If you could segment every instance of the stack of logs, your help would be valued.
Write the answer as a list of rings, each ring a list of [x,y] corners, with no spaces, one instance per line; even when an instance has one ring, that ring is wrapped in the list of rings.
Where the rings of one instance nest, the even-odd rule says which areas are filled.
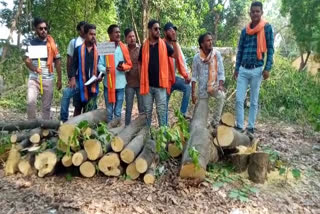
[[[109,139],[102,135],[98,135],[97,131],[90,127],[104,121],[106,116],[106,111],[102,109],[89,112],[73,118],[62,124],[57,121],[38,121],[20,122],[13,124],[0,124],[3,130],[11,131],[16,130],[24,130],[11,135],[12,146],[5,167],[6,176],[19,172],[26,176],[37,173],[39,177],[52,175],[58,167],[77,169],[83,177],[92,177],[99,171],[107,176],[119,176],[125,174],[131,179],[136,179],[142,175],[144,182],[148,184],[154,183],[155,179],[156,155],[156,144],[153,140],[149,139],[149,130],[146,126],[146,119],[143,114],[131,122],[130,126],[113,128],[108,130],[108,134],[111,135]],[[78,124],[85,119],[91,126],[81,129],[79,135],[75,134]],[[80,145],[74,145],[74,137],[76,137]]]

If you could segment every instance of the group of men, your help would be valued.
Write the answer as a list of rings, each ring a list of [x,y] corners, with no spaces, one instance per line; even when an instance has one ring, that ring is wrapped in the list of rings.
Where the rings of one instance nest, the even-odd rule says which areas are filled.
[[[125,117],[125,125],[130,125],[131,117],[135,94],[137,98],[139,114],[145,113],[147,117],[147,125],[151,126],[153,106],[155,102],[159,125],[164,126],[168,124],[168,106],[171,93],[176,90],[183,92],[180,111],[186,117],[190,96],[192,96],[192,103],[196,104],[198,99],[216,97],[217,103],[211,124],[214,128],[219,122],[225,99],[224,85],[225,75],[222,57],[220,53],[212,47],[214,36],[210,33],[201,34],[198,39],[199,51],[194,57],[192,65],[192,77],[187,67],[185,58],[177,41],[177,27],[170,22],[164,25],[164,38],[160,38],[160,22],[151,19],[148,24],[149,36],[141,46],[137,43],[135,32],[131,29],[126,29],[124,33],[126,45],[120,41],[121,32],[118,25],[110,25],[107,31],[110,41],[115,43],[115,54],[99,57],[96,44],[96,26],[82,21],[76,26],[80,36],[70,41],[67,52],[67,63],[68,85],[63,91],[60,116],[62,121],[66,121],[68,117],[70,99],[73,98],[74,116],[97,108],[97,96],[99,92],[99,82],[103,81],[107,121],[119,123],[124,99],[126,104]],[[250,11],[251,23],[241,32],[234,75],[237,80],[236,105],[236,126],[239,130],[243,130],[244,116],[244,102],[248,85],[250,85],[250,104],[248,132],[253,133],[257,110],[260,85],[262,78],[267,79],[272,65],[273,49],[273,34],[271,25],[261,19],[263,12],[262,2],[253,2]],[[61,90],[61,74],[60,57],[57,46],[52,37],[48,34],[46,21],[38,18],[33,21],[37,37],[31,41],[29,45],[47,45],[48,57],[40,60],[40,67],[37,61],[26,57],[26,64],[30,70],[30,76],[28,84],[28,118],[33,119],[36,115],[36,103],[40,88],[40,83],[43,88],[42,101],[42,113],[43,119],[50,119],[50,110],[53,94],[53,63],[57,71],[57,89]],[[97,77],[90,85],[85,84],[93,75]],[[263,68],[265,53],[267,57],[265,68]],[[39,80],[41,75],[41,84]]]

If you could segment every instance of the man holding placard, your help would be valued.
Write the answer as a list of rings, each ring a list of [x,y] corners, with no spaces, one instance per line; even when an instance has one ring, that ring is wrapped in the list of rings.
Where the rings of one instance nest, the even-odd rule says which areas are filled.
[[[86,24],[84,27],[85,39],[84,43],[76,48],[73,55],[72,69],[68,76],[71,81],[78,81],[79,83],[80,101],[84,107],[84,112],[87,112],[96,109],[97,107],[96,101],[99,90],[98,83],[99,79],[98,62],[98,53],[96,45],[96,26],[91,24]]]
[[[27,98],[27,111],[28,119],[36,119],[37,99],[39,92],[40,92],[42,100],[42,118],[47,120],[50,119],[50,110],[53,97],[54,73],[53,74],[54,64],[58,74],[56,87],[59,91],[62,85],[61,82],[61,70],[60,55],[56,44],[54,40],[48,33],[48,28],[46,23],[43,19],[39,18],[35,18],[33,23],[37,37],[30,41],[26,55],[25,62],[30,71],[29,76]]]
[[[115,25],[110,25],[107,31],[109,35],[110,42],[114,42],[115,46],[114,53],[99,53],[100,57],[98,66],[100,71],[106,74],[104,81],[104,93],[105,103],[107,111],[107,122],[111,122],[115,117],[115,123],[111,125],[116,125],[120,123],[121,117],[121,113],[124,97],[126,82],[125,72],[127,72],[132,68],[132,64],[127,46],[120,41],[120,31],[119,26]]]

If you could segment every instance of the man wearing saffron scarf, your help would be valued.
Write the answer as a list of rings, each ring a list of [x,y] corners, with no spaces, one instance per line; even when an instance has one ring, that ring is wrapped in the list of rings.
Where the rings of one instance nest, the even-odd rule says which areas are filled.
[[[171,85],[169,85],[169,72],[168,57],[178,58],[179,54],[178,47],[176,43],[176,39],[175,35],[172,39],[172,43],[173,49],[170,45],[160,38],[160,26],[158,21],[154,20],[150,20],[148,24],[149,35],[148,39],[144,43],[140,50],[139,56],[139,60],[141,64],[140,93],[143,97],[143,100],[147,117],[147,124],[150,128],[151,124],[153,105],[155,99],[157,113],[158,117],[159,126],[163,126],[167,125],[166,121],[167,101],[167,92],[169,93],[171,89]]]
[[[99,70],[105,73],[106,75],[104,79],[104,93],[105,103],[107,111],[107,121],[108,123],[113,120],[111,126],[116,126],[120,123],[121,119],[121,114],[124,97],[126,82],[125,72],[127,72],[132,68],[132,64],[127,46],[120,41],[120,30],[118,25],[110,25],[107,31],[111,42],[115,42],[116,48],[114,55],[100,56],[99,63]]]
[[[217,104],[214,110],[212,119],[210,124],[214,129],[219,123],[224,104],[225,99],[224,86],[225,76],[224,71],[223,60],[220,52],[213,48],[213,38],[212,34],[208,32],[199,36],[198,42],[200,47],[200,53],[197,53],[194,57],[192,65],[192,100],[193,104],[197,103],[198,98],[202,99],[206,99],[212,96],[216,98]],[[195,92],[196,83],[198,83],[198,97]]]
[[[263,13],[263,6],[261,2],[253,2],[251,5],[250,12],[251,22],[242,30],[239,42],[236,62],[236,66],[234,74],[235,79],[237,79],[236,104],[236,128],[242,131],[244,127],[244,102],[248,85],[250,85],[250,105],[247,132],[250,136],[254,134],[254,128],[258,107],[259,92],[262,79],[268,79],[273,62],[273,58],[274,50],[273,45],[274,37],[271,25],[264,21],[261,17]],[[267,51],[267,57],[265,67],[264,67],[264,56]]]
[[[98,57],[97,48],[95,44],[96,42],[96,26],[91,24],[86,24],[84,27],[85,39],[84,43],[76,48],[73,55],[72,69],[68,76],[70,80],[74,80],[79,82],[79,86],[78,90],[80,95],[80,101],[84,107],[84,112],[87,112],[96,109],[97,107],[96,101],[99,90],[98,81],[95,81],[89,85],[84,85],[93,75],[97,77],[99,76],[99,72],[97,67],[98,61]]]
[[[70,99],[75,96],[77,91],[76,86],[77,86],[76,82],[77,82],[75,78],[71,78],[68,82],[68,86],[64,89],[63,90],[63,94],[61,99],[60,120],[64,122],[68,120]],[[80,21],[82,22],[79,22],[76,29],[77,29],[79,36],[76,38],[72,39],[69,43],[67,51],[67,74],[71,72],[72,66],[72,62],[74,51],[76,48],[83,44],[83,43],[85,39],[84,27],[87,23],[84,21]],[[77,98],[74,98],[73,101],[74,107],[75,105],[74,116],[75,116],[81,113],[81,103],[77,105]]]
[[[27,46],[39,46],[37,45],[47,46],[48,56],[47,58],[41,58],[39,63],[37,59],[30,59],[28,51],[26,54],[25,62],[30,71],[29,76],[27,98],[27,111],[28,119],[36,119],[36,107],[37,99],[38,95],[41,90],[40,82],[42,77],[43,93],[41,97],[42,101],[42,118],[47,120],[50,119],[50,110],[53,97],[54,74],[53,69],[54,68],[53,63],[55,64],[55,67],[58,74],[56,87],[59,91],[61,88],[61,68],[60,55],[56,44],[54,40],[48,33],[48,28],[46,23],[44,19],[39,18],[35,18],[33,23],[37,37],[30,41],[30,44]]]
[[[176,90],[180,91],[184,94],[183,95],[181,103],[180,111],[185,117],[187,111],[190,97],[191,89],[190,85],[191,77],[190,77],[188,72],[187,71],[187,67],[185,58],[182,52],[181,48],[178,43],[177,45],[179,49],[179,58],[175,59],[171,57],[169,57],[169,83],[171,87],[170,93],[168,93],[167,100],[167,109],[168,107],[171,93],[172,93]],[[170,22],[168,22],[164,27],[165,41],[169,43],[170,45],[172,42],[172,38],[175,38],[176,36],[177,27],[175,26]],[[168,117],[169,111],[167,110],[166,120],[168,124]]]
[[[136,43],[136,38],[135,34],[133,30],[128,28],[124,31],[125,37],[129,52],[132,63],[132,69],[128,72],[126,72],[126,76],[127,84],[125,88],[125,99],[126,103],[125,120],[125,124],[126,126],[130,124],[132,111],[134,100],[134,96],[135,94],[137,98],[138,108],[139,114],[140,114],[144,113],[144,109],[142,97],[140,94],[140,81],[139,64],[138,59],[139,55],[140,45]]]

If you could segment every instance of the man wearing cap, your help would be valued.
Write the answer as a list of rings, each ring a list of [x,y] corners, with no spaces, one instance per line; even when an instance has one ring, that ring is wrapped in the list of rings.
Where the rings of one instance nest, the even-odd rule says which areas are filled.
[[[187,71],[187,67],[185,58],[182,52],[181,48],[178,43],[176,43],[178,47],[179,54],[177,58],[168,57],[169,69],[169,84],[171,88],[167,96],[167,109],[166,120],[168,124],[168,106],[170,98],[170,94],[174,91],[177,90],[182,92],[183,93],[183,97],[181,103],[180,112],[185,116],[188,106],[190,97],[191,89],[190,85],[189,84],[191,80],[191,79]],[[176,35],[177,27],[175,26],[170,22],[168,22],[164,27],[164,33],[165,37],[164,39],[168,44],[173,45],[173,38],[176,38]]]

